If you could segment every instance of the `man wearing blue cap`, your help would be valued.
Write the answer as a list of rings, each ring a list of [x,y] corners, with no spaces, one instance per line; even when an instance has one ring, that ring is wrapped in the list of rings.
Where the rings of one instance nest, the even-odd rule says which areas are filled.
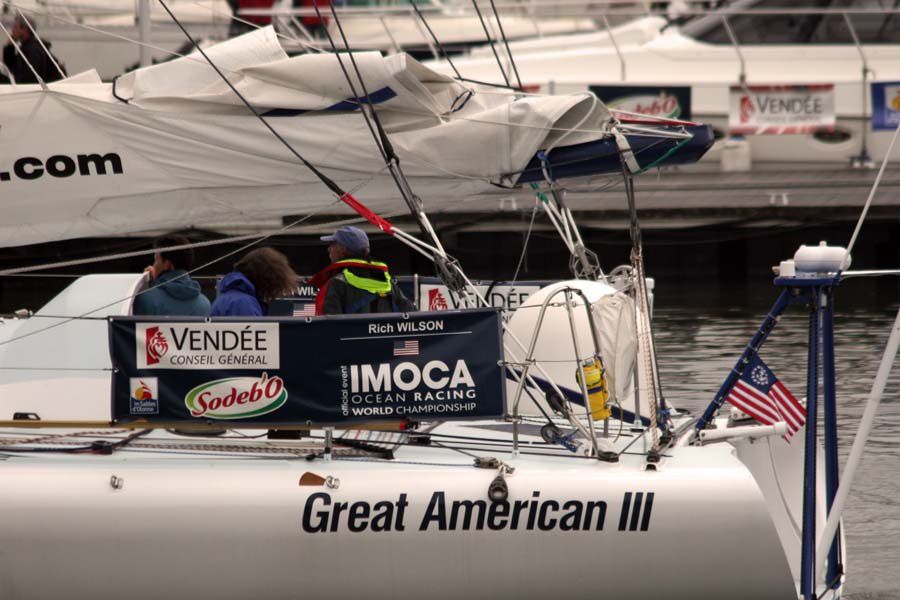
[[[392,279],[386,264],[371,259],[369,239],[366,233],[356,227],[345,226],[338,229],[333,235],[323,236],[321,240],[329,242],[328,253],[332,264],[313,276],[309,283],[319,288],[316,298],[316,315],[397,312],[406,312],[414,309],[412,303],[405,297]]]

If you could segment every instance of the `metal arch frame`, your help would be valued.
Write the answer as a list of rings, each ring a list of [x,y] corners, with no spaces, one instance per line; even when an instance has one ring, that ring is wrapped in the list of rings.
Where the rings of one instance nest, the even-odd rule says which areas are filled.
[[[518,429],[519,415],[518,410],[530,366],[535,363],[534,354],[547,309],[555,297],[565,294],[565,302],[577,364],[581,375],[579,382],[588,423],[588,430],[570,414],[566,415],[572,425],[583,434],[590,438],[593,456],[599,456],[599,449],[593,422],[582,357],[575,327],[573,304],[573,294],[580,296],[589,322],[594,349],[594,356],[600,356],[600,347],[590,302],[582,290],[569,286],[563,286],[547,296],[542,303],[527,352],[523,360],[523,365],[513,402],[513,454],[518,455],[519,442]],[[603,437],[608,437],[608,420],[604,420]]]

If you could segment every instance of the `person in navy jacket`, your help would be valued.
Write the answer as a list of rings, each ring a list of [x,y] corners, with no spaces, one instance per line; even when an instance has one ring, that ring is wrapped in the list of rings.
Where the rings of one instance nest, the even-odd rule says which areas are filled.
[[[154,241],[154,263],[145,269],[150,281],[149,288],[135,296],[131,313],[137,316],[207,316],[210,311],[210,301],[203,295],[200,284],[190,277],[188,271],[193,266],[194,254],[190,247],[173,251],[164,248],[190,245],[189,239],[181,236],[165,236]]]
[[[249,252],[234,265],[234,271],[225,275],[218,286],[218,295],[213,303],[210,316],[264,316],[267,312],[267,304],[277,298],[292,292],[298,286],[298,277],[291,267],[286,256],[273,248],[263,247]]]

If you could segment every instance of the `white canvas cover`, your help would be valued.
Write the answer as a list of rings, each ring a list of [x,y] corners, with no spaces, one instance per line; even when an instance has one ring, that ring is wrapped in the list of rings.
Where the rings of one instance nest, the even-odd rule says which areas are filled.
[[[307,213],[335,205],[336,199],[249,111],[201,56],[196,54],[139,70],[108,85],[84,76],[51,84],[47,92],[38,86],[0,86],[0,128],[0,247],[61,239],[190,226],[204,226]],[[429,70],[405,54],[383,57],[376,53],[353,54],[392,143],[414,188],[431,210],[439,210],[444,202],[471,199],[494,183],[509,183],[536,152],[564,137],[567,145],[599,138],[610,117],[606,108],[590,95],[515,98],[492,88],[465,85]],[[234,85],[291,145],[313,164],[375,210],[388,213],[401,211],[401,201],[363,118],[348,100],[354,98],[334,54],[287,56],[268,27],[220,44],[206,51]],[[569,133],[577,124],[593,133]]]
[[[637,341],[635,325],[634,300],[623,291],[600,298],[591,305],[596,331],[607,376],[611,402],[617,401],[623,403],[633,392],[633,372],[637,351]]]

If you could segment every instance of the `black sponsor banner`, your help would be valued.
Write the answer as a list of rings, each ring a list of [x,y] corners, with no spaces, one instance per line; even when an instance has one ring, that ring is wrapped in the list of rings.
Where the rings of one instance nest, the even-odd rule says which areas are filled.
[[[502,369],[502,337],[499,312],[491,309],[426,313],[345,316],[308,319],[213,319],[165,318],[154,320],[130,317],[112,318],[109,325],[113,375],[112,414],[115,422],[238,422],[258,425],[337,424],[360,421],[411,419],[415,420],[483,418],[505,413],[505,388]]]
[[[686,120],[691,120],[691,88],[687,86],[619,86],[596,85],[589,88],[593,93],[611,109],[643,114],[653,117]]]

